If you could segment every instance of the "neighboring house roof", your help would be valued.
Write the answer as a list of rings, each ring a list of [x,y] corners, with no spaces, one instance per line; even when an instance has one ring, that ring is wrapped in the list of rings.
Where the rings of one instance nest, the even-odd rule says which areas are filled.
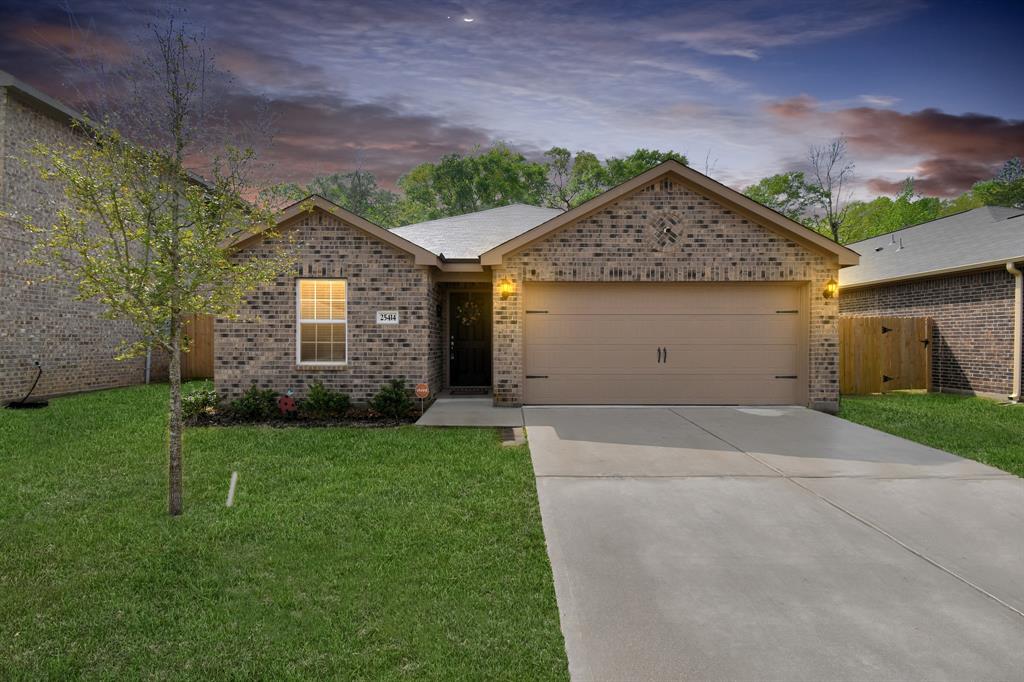
[[[423,222],[395,228],[392,232],[448,260],[475,259],[485,252],[562,213],[560,209],[546,208],[524,204],[513,204],[482,211]]]
[[[285,223],[305,212],[318,209],[337,217],[380,240],[414,256],[416,265],[431,265],[440,266],[441,262],[435,254],[385,228],[376,225],[321,196],[313,194],[281,210],[277,217],[275,228],[279,228]],[[265,227],[262,229],[234,235],[223,246],[229,248],[242,248],[269,229]]]
[[[32,87],[5,71],[0,70],[0,87],[6,88],[22,102],[45,113],[53,118],[67,122],[76,121],[83,124],[87,122],[81,114],[59,101]]]
[[[1010,261],[1024,261],[1024,209],[988,206],[970,210],[847,245],[861,254],[860,264],[840,271],[840,286],[847,288],[998,266]]]
[[[840,266],[854,265],[859,261],[857,253],[798,223],[762,205],[740,193],[674,160],[668,160],[628,181],[617,186],[586,202],[512,238],[480,254],[481,265],[497,265],[501,263],[502,257],[548,235],[553,231],[596,212],[605,206],[644,186],[654,183],[670,174],[702,194],[713,197],[717,202],[765,227],[776,231],[798,242],[824,252],[836,255]]]
[[[0,70],[0,88],[3,88],[21,103],[46,115],[53,119],[71,126],[76,123],[83,130],[92,130],[93,126],[85,115],[18,79],[8,72]],[[198,184],[209,187],[209,182],[199,174],[189,169],[184,169],[190,179]]]

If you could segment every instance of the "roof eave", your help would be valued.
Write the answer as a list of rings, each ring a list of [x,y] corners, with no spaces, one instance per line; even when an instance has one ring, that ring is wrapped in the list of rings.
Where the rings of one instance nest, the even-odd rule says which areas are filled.
[[[866,281],[847,284],[840,282],[840,290],[846,290],[871,287],[920,279],[927,279],[952,274],[986,270],[1004,267],[1006,263],[1011,262],[1015,263],[1024,262],[1024,253],[1016,257],[1005,258],[938,269],[889,277]]]

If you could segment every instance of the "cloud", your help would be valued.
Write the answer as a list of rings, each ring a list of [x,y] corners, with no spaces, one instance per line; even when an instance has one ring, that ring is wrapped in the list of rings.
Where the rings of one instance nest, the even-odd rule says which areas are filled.
[[[786,99],[770,102],[764,106],[766,111],[778,117],[785,119],[802,119],[817,114],[819,110],[817,99],[805,94],[798,96]]]
[[[765,3],[754,0],[738,0],[727,4],[680,11],[675,22],[660,21],[660,26],[682,25],[686,28],[660,28],[654,35],[655,40],[676,43],[705,54],[758,60],[766,50],[823,41],[861,31],[891,22],[923,7],[921,2],[892,3],[879,0],[853,0],[845,3],[793,2],[768,12]]]
[[[873,107],[851,107],[829,110],[809,95],[770,102],[763,107],[783,125],[827,130],[846,136],[852,155],[877,159],[897,157],[913,160],[917,190],[942,197],[959,194],[979,180],[991,177],[1000,164],[1012,156],[1024,155],[1024,121],[976,113],[952,114],[931,108],[909,113]],[[901,188],[903,178],[874,177],[866,182],[869,189],[891,193]]]
[[[915,190],[925,195],[947,197],[959,195],[979,180],[993,177],[999,168],[999,163],[991,164],[979,163],[953,158],[933,158],[919,162],[913,172]],[[867,186],[874,192],[885,194],[898,194],[902,189],[904,180],[892,180],[884,178],[873,178],[867,181]]]
[[[859,101],[865,104],[878,107],[890,107],[899,102],[899,98],[883,95],[862,94],[858,98]]]
[[[931,108],[909,113],[865,107],[857,107],[826,114],[834,119],[847,136],[853,149],[880,154],[923,154],[938,158],[954,158],[964,161],[990,163],[1024,153],[1024,120],[1015,120],[977,113],[951,114]]]
[[[471,151],[476,145],[487,146],[496,138],[486,130],[452,123],[437,117],[409,112],[396,105],[383,102],[366,103],[329,95],[312,95],[285,99],[271,99],[267,105],[275,127],[273,143],[263,156],[273,164],[274,178],[284,181],[305,181],[313,176],[361,166],[374,171],[384,185],[392,186],[399,176],[413,166],[426,161],[434,161],[446,153]],[[259,99],[252,95],[238,95],[228,104],[231,120],[245,121],[259,106]]]

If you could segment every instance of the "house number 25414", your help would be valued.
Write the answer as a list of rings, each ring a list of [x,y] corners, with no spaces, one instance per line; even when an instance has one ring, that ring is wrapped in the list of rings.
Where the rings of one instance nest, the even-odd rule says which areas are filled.
[[[399,313],[396,311],[377,311],[376,316],[376,323],[380,325],[394,325],[399,324]]]

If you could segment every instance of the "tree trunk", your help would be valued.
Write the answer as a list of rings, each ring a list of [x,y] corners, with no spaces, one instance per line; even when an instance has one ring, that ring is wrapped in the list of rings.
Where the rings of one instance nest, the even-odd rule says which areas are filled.
[[[170,396],[168,482],[168,511],[171,516],[181,515],[183,509],[182,474],[182,430],[181,373],[180,351],[181,345],[181,329],[177,316],[172,316],[171,320],[172,330],[172,339],[169,369]]]

